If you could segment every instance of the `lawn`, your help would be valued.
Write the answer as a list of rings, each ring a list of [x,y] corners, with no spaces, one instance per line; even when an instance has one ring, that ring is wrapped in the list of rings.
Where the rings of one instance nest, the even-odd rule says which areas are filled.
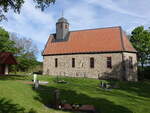
[[[90,104],[95,106],[98,112],[99,113],[150,113],[150,81],[138,82],[124,82],[114,81],[112,82],[117,82],[118,85],[119,83],[119,88],[110,90],[105,90],[98,87],[98,85],[100,81],[99,80],[84,78],[71,78],[67,77],[59,78],[69,82],[66,84],[59,84],[53,81],[57,78],[46,76],[38,76],[39,80],[44,80],[50,82],[46,85],[41,85],[39,89],[34,91],[31,84],[29,84],[32,79],[32,76],[0,76],[0,113],[1,113],[2,110],[11,111],[8,113],[22,113],[22,109],[24,109],[28,111],[32,108],[38,112],[39,113],[70,113],[68,112],[59,111],[57,110],[48,108],[47,105],[49,105],[52,101],[53,93],[54,89],[58,88],[60,90],[61,100],[66,100],[66,102],[72,104],[72,103],[83,104]],[[105,82],[109,82],[111,81],[107,81]],[[11,110],[12,107],[12,112]]]

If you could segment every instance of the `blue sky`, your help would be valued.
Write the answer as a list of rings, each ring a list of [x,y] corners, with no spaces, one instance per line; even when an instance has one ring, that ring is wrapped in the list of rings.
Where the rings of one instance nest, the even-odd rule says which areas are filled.
[[[149,10],[150,6],[150,0],[56,0],[56,2],[53,6],[53,4],[43,12],[40,11],[40,9],[36,9],[32,0],[25,0],[25,3],[22,8],[20,14],[15,14],[11,11],[10,10],[7,14],[8,21],[4,21],[0,23],[0,25],[8,31],[13,32],[25,37],[30,38],[35,41],[40,51],[42,51],[47,40],[49,35],[50,34],[55,32],[55,24],[58,18],[62,17],[61,16],[62,8],[64,11],[64,17],[69,20],[70,26],[70,30],[73,30],[88,29],[105,27],[118,26],[122,26],[123,29],[128,33],[130,33],[134,28],[138,26],[143,25],[146,27],[150,27],[150,14]],[[42,61],[42,57],[39,52],[38,56],[38,60]]]

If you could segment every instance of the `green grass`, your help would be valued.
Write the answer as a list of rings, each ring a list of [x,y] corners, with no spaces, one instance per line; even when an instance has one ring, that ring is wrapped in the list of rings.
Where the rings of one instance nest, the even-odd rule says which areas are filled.
[[[68,82],[68,84],[58,84],[53,81],[57,78],[46,76],[38,76],[39,80],[42,80],[49,81],[49,84],[40,86],[40,90],[34,90],[32,89],[32,85],[26,83],[26,82],[31,81],[32,77],[30,76],[10,76],[8,77],[0,76],[0,109],[4,108],[5,104],[9,103],[9,106],[14,106],[14,105],[18,106],[13,108],[15,109],[19,112],[19,108],[23,107],[28,112],[31,108],[35,109],[39,113],[66,113],[62,111],[58,111],[47,107],[45,106],[51,103],[52,103],[53,90],[57,88],[60,90],[61,99],[66,101],[68,103],[73,104],[71,103],[86,104],[91,104],[95,106],[98,112],[105,113],[150,113],[150,81],[138,82],[124,82],[114,81],[112,82],[116,82],[119,84],[119,88],[107,91],[98,87],[99,81],[99,80],[84,78],[71,78],[67,77],[61,78]],[[11,102],[7,102],[7,101],[11,100]],[[105,82],[109,82],[111,81],[107,81]],[[12,113],[16,113],[18,112],[14,112]]]

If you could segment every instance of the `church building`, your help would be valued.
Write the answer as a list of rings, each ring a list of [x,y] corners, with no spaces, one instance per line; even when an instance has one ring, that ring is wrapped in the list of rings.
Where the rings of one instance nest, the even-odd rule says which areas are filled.
[[[43,74],[47,75],[58,76],[81,77],[93,78],[106,79],[114,79],[132,81],[137,81],[137,56],[136,54],[137,52],[133,47],[125,33],[120,26],[114,27],[103,28],[89,29],[79,30],[73,31],[69,31],[69,24],[67,20],[63,17],[61,17],[56,24],[56,33],[50,35],[44,49],[43,54],[44,61],[43,62]]]

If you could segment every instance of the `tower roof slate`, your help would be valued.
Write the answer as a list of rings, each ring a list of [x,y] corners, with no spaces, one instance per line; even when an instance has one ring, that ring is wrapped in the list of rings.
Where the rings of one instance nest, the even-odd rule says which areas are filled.
[[[62,22],[68,23],[67,19],[66,19],[63,17],[60,18],[60,20],[59,18],[57,23]]]

